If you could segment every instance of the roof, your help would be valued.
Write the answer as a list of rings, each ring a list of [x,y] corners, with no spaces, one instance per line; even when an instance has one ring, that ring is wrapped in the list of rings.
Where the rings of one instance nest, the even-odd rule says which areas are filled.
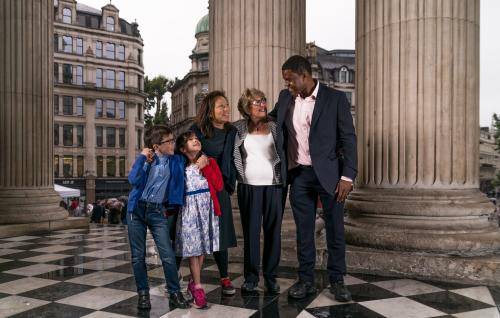
[[[99,9],[94,8],[89,6],[82,3],[77,3],[76,6],[76,10],[81,12],[85,12],[101,16],[101,10]]]
[[[207,32],[209,31],[209,16],[207,13],[206,15],[202,17],[196,25],[195,36],[200,33]]]

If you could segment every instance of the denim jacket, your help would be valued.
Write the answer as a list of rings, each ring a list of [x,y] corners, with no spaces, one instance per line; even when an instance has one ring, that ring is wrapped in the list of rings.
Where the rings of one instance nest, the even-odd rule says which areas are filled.
[[[183,206],[185,182],[185,176],[184,172],[185,168],[185,160],[183,156],[177,155],[170,156],[169,166],[170,172],[170,177],[163,202],[166,209],[174,209]],[[127,208],[127,213],[133,213],[141,197],[145,187],[149,173],[151,169],[151,164],[146,162],[147,158],[144,154],[140,154],[135,161],[128,176],[128,182],[132,185],[132,189],[129,194],[129,198]],[[155,154],[153,161],[154,162],[159,159]]]

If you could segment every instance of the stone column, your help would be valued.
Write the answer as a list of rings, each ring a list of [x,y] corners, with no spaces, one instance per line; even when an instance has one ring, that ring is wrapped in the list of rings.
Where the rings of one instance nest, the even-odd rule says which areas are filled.
[[[281,67],[285,59],[295,54],[303,54],[305,49],[305,0],[245,0],[241,1],[225,0],[209,0],[209,39],[210,43],[209,72],[209,90],[221,89],[225,91],[232,109],[232,121],[240,118],[237,108],[237,102],[242,93],[243,89],[255,87],[261,90],[267,95],[269,102],[269,108],[273,107],[280,91],[284,86],[281,73]]]
[[[346,222],[346,237],[349,244],[385,249],[432,252],[460,255],[488,254],[500,248],[500,236],[497,228],[487,221],[493,207],[478,189],[479,145],[479,0],[455,1],[356,1],[356,85],[358,154],[359,158],[357,186],[346,205],[350,215]]]
[[[67,217],[67,212],[58,206],[60,198],[53,188],[53,15],[53,0],[5,0],[0,3],[0,69],[0,216],[0,224],[29,223],[58,220]]]
[[[127,110],[126,116],[127,120],[126,135],[126,145],[127,149],[126,164],[126,174],[128,177],[128,172],[130,171],[131,167],[134,162],[136,157],[137,141],[137,131],[135,126],[137,119],[137,104],[134,102],[128,102],[126,105],[126,112]]]

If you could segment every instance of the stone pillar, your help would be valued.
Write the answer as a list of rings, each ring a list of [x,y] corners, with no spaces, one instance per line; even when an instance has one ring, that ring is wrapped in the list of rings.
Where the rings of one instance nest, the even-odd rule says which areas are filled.
[[[126,133],[126,145],[127,149],[126,164],[126,174],[128,177],[128,172],[130,171],[131,167],[135,160],[136,156],[136,150],[138,146],[137,143],[137,131],[135,125],[137,121],[137,104],[133,102],[126,103],[126,112],[127,110],[126,116],[127,120]]]
[[[53,0],[5,0],[0,3],[0,69],[0,220],[0,224],[31,223],[63,219],[68,216],[67,212],[58,205],[60,198],[53,188],[53,15]]]
[[[494,208],[478,188],[479,150],[479,0],[455,1],[356,1],[356,102],[359,169],[356,188],[346,205],[349,215],[346,221],[346,236],[348,243],[353,245],[405,251],[435,252],[456,255],[488,254],[500,247],[500,232],[487,219]]]
[[[237,1],[229,0],[209,0],[209,39],[210,43],[209,70],[209,90],[221,89],[225,91],[232,109],[232,121],[240,118],[237,108],[237,102],[244,88],[256,87],[263,91],[268,98],[271,109],[277,100],[280,90],[284,88],[281,72],[281,67],[285,59],[295,54],[303,54],[305,49],[305,0],[262,0],[258,1],[250,0]]]

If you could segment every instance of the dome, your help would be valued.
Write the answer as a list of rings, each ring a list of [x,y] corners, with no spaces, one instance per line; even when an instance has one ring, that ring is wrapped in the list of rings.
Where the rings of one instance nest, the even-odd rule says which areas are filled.
[[[200,33],[207,32],[209,31],[209,15],[207,14],[200,19],[196,26],[195,36]]]

